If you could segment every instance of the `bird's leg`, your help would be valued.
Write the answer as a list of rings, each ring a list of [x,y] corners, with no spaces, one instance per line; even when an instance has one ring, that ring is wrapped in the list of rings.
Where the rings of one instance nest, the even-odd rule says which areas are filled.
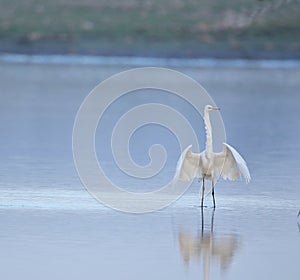
[[[215,195],[214,190],[214,181],[212,177],[212,190],[213,204],[214,209],[216,206],[215,197],[214,193]]]
[[[202,191],[201,204],[201,208],[203,208],[204,200],[205,185],[205,176],[203,176],[202,181]]]

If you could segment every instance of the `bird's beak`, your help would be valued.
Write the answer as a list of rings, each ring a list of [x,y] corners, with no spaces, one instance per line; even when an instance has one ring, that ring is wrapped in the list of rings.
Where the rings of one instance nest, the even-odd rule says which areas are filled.
[[[220,108],[218,107],[212,107],[212,110],[220,110]]]

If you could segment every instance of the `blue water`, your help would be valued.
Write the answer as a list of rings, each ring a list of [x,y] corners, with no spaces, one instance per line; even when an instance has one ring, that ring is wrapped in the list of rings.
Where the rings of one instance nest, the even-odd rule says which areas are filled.
[[[253,180],[247,186],[241,181],[234,182],[220,181],[216,187],[217,210],[213,211],[210,196],[206,197],[204,213],[199,209],[198,182],[194,182],[188,193],[169,207],[151,214],[138,215],[121,213],[100,204],[85,190],[77,175],[72,158],[72,129],[77,110],[88,92],[101,81],[107,77],[132,66],[67,64],[25,63],[5,63],[3,59],[0,65],[0,126],[1,136],[0,143],[1,167],[0,186],[0,215],[1,219],[0,244],[1,273],[4,279],[99,279],[259,279],[298,279],[299,275],[300,239],[298,211],[300,207],[299,170],[298,160],[300,156],[299,142],[300,134],[300,120],[298,115],[300,100],[300,69],[296,67],[286,68],[244,67],[181,67],[175,68],[200,81],[221,108],[227,134],[227,141],[238,149],[247,161]],[[169,151],[170,161],[166,167],[163,179],[172,178],[175,161],[180,151]],[[135,153],[136,160],[144,163],[148,155],[143,156],[145,148],[142,144]],[[156,135],[162,135],[162,143],[174,143],[167,140],[173,135],[158,131]],[[143,188],[147,189],[160,181],[145,181]],[[199,132],[202,142],[203,126],[199,118]],[[141,133],[136,135],[135,141],[142,140],[146,134]],[[117,174],[119,182],[125,179]],[[191,113],[196,126],[198,121]],[[130,177],[125,184],[130,185]]]

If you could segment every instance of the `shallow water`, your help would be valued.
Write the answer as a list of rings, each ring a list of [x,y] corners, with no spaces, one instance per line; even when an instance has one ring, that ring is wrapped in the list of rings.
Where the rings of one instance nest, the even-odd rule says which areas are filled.
[[[233,68],[227,67],[211,68],[176,68],[201,82],[221,109],[229,143],[234,145],[246,159],[253,179],[248,186],[243,183],[220,181],[216,187],[217,209],[213,212],[210,196],[206,197],[206,207],[203,211],[199,208],[198,183],[194,182],[190,190],[179,200],[165,209],[152,213],[140,215],[121,213],[99,204],[82,186],[73,164],[71,143],[73,122],[77,111],[86,94],[103,79],[129,67],[31,64],[12,64],[0,63],[0,125],[1,137],[0,142],[1,166],[0,213],[1,220],[0,243],[1,273],[5,279],[97,279],[259,279],[299,279],[300,231],[297,216],[300,207],[299,170],[298,160],[299,156],[300,120],[298,115],[300,100],[300,68],[289,69]],[[171,148],[176,147],[168,133],[156,130],[154,142],[161,138],[163,144],[168,143],[169,160],[165,168],[166,173],[157,179],[146,181],[142,185],[119,174],[115,176],[117,181],[123,183],[125,188],[150,190],[171,177],[180,151]],[[140,163],[148,162],[144,155],[150,141],[144,145],[139,146],[133,157]],[[182,105],[178,105],[196,127],[202,121]],[[109,163],[109,154],[99,150],[107,161],[107,173],[115,169]],[[142,96],[128,101],[127,105],[149,101]],[[136,143],[145,136],[144,132],[136,135]],[[99,127],[99,141],[105,141]],[[171,104],[175,106],[177,100],[167,99]],[[108,129],[111,123],[104,123],[104,129]],[[159,98],[154,91],[152,97]]]

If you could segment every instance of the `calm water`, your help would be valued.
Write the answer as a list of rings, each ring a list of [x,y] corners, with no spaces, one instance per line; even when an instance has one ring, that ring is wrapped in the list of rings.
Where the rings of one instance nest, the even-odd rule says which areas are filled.
[[[300,69],[220,68],[177,68],[202,83],[221,109],[229,143],[235,146],[246,159],[253,179],[249,185],[239,182],[220,181],[216,187],[217,209],[212,211],[210,197],[205,198],[207,207],[203,211],[199,208],[198,183],[194,182],[188,193],[170,207],[154,213],[139,215],[119,213],[96,202],[83,187],[74,168],[72,156],[72,129],[75,116],[81,103],[90,90],[106,77],[128,68],[124,67],[26,64],[12,64],[0,63],[0,153],[1,157],[0,196],[0,216],[1,220],[0,243],[1,274],[6,279],[115,279],[299,279],[300,235],[300,219],[296,217],[300,208],[299,165],[300,151],[299,147],[300,131],[299,107],[300,103]],[[101,150],[102,141],[107,141],[100,129],[109,131],[114,119],[132,104],[139,104],[150,101],[141,92],[138,97],[130,98],[112,108],[98,132],[99,139],[98,146],[106,162],[106,171],[126,188],[152,190],[172,177],[179,152],[169,133],[150,127],[155,133],[143,132],[135,136],[136,143],[147,138],[132,154],[140,164],[147,163],[146,150],[151,141],[166,144],[169,155],[164,174],[155,179],[140,183],[115,173],[116,169],[109,162],[110,153]],[[159,101],[180,108],[195,127],[199,126],[200,142],[204,144],[202,121],[188,107],[168,97]],[[159,93],[153,91],[152,96],[157,102],[160,97]]]

